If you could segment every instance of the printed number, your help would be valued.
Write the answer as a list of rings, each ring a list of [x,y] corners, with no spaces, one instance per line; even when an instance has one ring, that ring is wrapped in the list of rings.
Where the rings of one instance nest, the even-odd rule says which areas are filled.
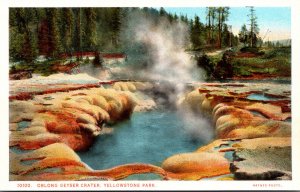
[[[30,187],[30,184],[28,183],[20,183],[22,184],[17,184],[17,187],[23,188],[24,187]]]

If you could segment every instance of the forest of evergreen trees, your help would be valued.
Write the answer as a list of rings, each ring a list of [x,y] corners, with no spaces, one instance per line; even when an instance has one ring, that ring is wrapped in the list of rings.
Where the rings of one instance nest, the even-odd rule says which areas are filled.
[[[188,49],[193,50],[212,49],[233,46],[237,45],[239,41],[238,37],[233,35],[231,31],[231,26],[226,24],[229,13],[229,7],[211,7],[207,9],[207,18],[199,18],[196,14],[193,19],[189,19],[186,15],[179,15],[167,13],[164,8],[157,9],[153,8],[10,8],[9,15],[9,31],[10,33],[9,46],[10,61],[24,61],[26,64],[32,62],[37,56],[42,55],[53,59],[57,58],[62,54],[71,54],[75,52],[88,51],[111,52],[126,52],[125,47],[122,43],[121,38],[122,30],[121,26],[126,22],[126,15],[133,11],[139,11],[159,21],[160,17],[166,17],[171,22],[183,22],[187,24],[189,28],[190,43]]]

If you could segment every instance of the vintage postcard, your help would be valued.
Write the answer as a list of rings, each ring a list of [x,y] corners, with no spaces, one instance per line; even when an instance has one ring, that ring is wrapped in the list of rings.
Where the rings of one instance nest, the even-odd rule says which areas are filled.
[[[7,2],[2,12],[6,15],[2,30],[6,31],[3,41],[7,42],[2,49],[7,54],[2,61],[1,72],[4,78],[3,103],[1,134],[2,140],[1,153],[6,168],[1,171],[3,190],[157,190],[161,189],[184,190],[224,190],[228,189],[267,190],[293,190],[300,189],[297,163],[299,155],[296,151],[299,144],[298,116],[297,101],[297,70],[299,41],[299,21],[294,16],[300,11],[296,1],[267,1],[263,3],[256,1],[252,3],[223,1],[219,3],[204,2],[152,3],[102,3],[95,0],[86,3],[70,2],[40,2],[36,4],[17,1]]]

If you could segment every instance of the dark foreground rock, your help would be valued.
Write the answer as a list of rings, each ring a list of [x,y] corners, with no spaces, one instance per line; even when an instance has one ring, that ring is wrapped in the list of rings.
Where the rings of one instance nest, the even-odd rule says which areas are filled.
[[[292,175],[291,173],[292,169],[291,164],[291,147],[267,147],[269,148],[249,149],[240,149],[236,151],[234,157],[234,161],[231,165],[231,170],[234,174],[234,178],[240,180],[281,180],[292,179]]]

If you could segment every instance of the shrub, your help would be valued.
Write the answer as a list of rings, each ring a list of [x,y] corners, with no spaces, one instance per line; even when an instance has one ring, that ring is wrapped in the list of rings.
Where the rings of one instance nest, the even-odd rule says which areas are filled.
[[[257,47],[244,47],[240,49],[240,52],[244,52],[242,53],[248,52],[256,54],[260,51],[259,50]]]
[[[233,52],[231,51],[227,51],[223,54],[222,59],[222,60],[218,62],[213,73],[213,75],[215,78],[226,79],[224,78],[229,78],[233,76],[233,68],[231,63],[231,59]]]
[[[95,66],[102,67],[103,65],[103,59],[101,58],[99,53],[97,52],[95,52],[95,57],[93,63]]]
[[[90,63],[90,60],[88,56],[87,55],[84,61],[85,65],[86,64]]]
[[[11,73],[11,74],[16,72],[17,70],[15,65],[12,65],[10,68],[9,73]]]
[[[213,64],[209,57],[205,54],[201,56],[196,58],[197,62],[197,66],[205,70],[206,72],[207,77],[210,77],[212,74],[214,70]]]
[[[268,51],[267,52],[264,56],[265,59],[271,59],[277,57],[290,57],[291,53],[291,49],[289,48],[273,48],[272,50]]]

